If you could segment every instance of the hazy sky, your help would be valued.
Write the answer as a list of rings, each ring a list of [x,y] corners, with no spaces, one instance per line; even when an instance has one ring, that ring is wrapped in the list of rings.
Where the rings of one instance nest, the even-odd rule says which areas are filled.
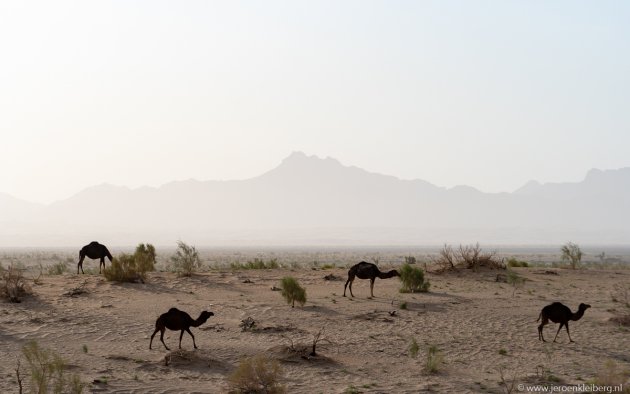
[[[17,1],[0,3],[0,192],[33,201],[48,202],[67,197],[86,187],[105,182],[133,187],[186,179],[240,179],[255,176],[274,167],[293,151],[334,157],[347,164],[408,179],[421,178],[443,187],[466,183],[485,191],[511,191],[533,178],[542,181],[579,181],[591,167],[606,169],[630,166],[630,3],[622,1],[294,1],[279,2],[83,1],[71,2],[41,2]]]

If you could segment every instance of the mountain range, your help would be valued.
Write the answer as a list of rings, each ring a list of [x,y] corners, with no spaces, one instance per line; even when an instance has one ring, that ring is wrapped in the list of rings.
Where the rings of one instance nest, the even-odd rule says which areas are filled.
[[[134,245],[140,242],[151,242],[157,245],[173,245],[178,238],[201,246],[270,245],[438,245],[446,242],[455,244],[473,242],[516,245],[550,245],[571,241],[592,244],[626,244],[630,238],[630,168],[611,170],[590,170],[582,182],[541,184],[533,180],[512,193],[485,193],[468,186],[443,188],[422,180],[404,180],[344,165],[332,158],[323,159],[296,151],[274,169],[251,179],[227,181],[203,181],[191,180],[172,182],[156,188],[144,187],[134,189],[106,184],[90,187],[67,199],[46,205],[26,202],[0,193],[0,246],[73,246],[95,240],[117,245]]]

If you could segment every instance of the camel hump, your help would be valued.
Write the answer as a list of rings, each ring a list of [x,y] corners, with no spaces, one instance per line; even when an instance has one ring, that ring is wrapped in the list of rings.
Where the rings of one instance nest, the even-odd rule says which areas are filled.
[[[175,313],[180,311],[180,310],[174,307],[173,307],[169,309],[168,313]]]
[[[91,241],[89,245],[98,245],[100,244],[96,241]]]

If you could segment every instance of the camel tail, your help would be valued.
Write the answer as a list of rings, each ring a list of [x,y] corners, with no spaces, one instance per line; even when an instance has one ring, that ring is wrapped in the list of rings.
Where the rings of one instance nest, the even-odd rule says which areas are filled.
[[[542,316],[542,311],[541,311],[537,320],[536,321],[536,322],[540,321],[540,320]]]

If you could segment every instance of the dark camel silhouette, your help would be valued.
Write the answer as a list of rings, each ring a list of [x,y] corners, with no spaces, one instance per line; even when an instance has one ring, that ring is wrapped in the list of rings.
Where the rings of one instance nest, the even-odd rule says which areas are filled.
[[[77,275],[79,272],[79,268],[84,275],[84,272],[82,267],[85,257],[89,257],[91,259],[100,259],[99,270],[99,275],[101,272],[101,265],[104,270],[105,266],[105,257],[107,257],[111,263],[112,259],[112,256],[108,250],[105,245],[100,244],[94,241],[89,244],[85,246],[81,249],[79,253],[80,257],[77,268]]]
[[[576,313],[572,313],[568,307],[559,302],[555,302],[544,307],[541,311],[537,321],[542,320],[541,324],[538,326],[539,340],[546,342],[543,336],[543,328],[550,320],[555,323],[560,323],[559,327],[553,342],[555,342],[559,332],[564,324],[571,343],[575,341],[571,340],[568,323],[570,321],[578,321],[584,314],[585,310],[591,307],[590,305],[582,303],[580,304]]]
[[[351,296],[354,297],[352,290],[352,284],[356,276],[358,279],[370,279],[370,286],[371,298],[374,297],[373,292],[374,283],[376,277],[383,279],[390,278],[396,276],[400,276],[396,270],[391,270],[387,272],[381,272],[375,264],[370,263],[363,261],[351,267],[348,273],[348,279],[344,286],[344,298],[346,295],[346,287],[349,285]]]
[[[166,328],[174,331],[181,330],[179,342],[179,347],[181,350],[181,343],[184,332],[185,331],[189,333],[193,340],[194,349],[197,349],[194,336],[190,330],[190,327],[197,327],[205,323],[209,317],[213,316],[214,312],[203,311],[197,319],[193,320],[189,314],[176,308],[171,308],[168,312],[161,315],[157,320],[155,326],[155,330],[151,337],[150,344],[150,350],[152,345],[152,341],[156,333],[159,331],[161,332],[160,339],[167,350],[170,350],[164,342],[163,339],[164,333]]]

